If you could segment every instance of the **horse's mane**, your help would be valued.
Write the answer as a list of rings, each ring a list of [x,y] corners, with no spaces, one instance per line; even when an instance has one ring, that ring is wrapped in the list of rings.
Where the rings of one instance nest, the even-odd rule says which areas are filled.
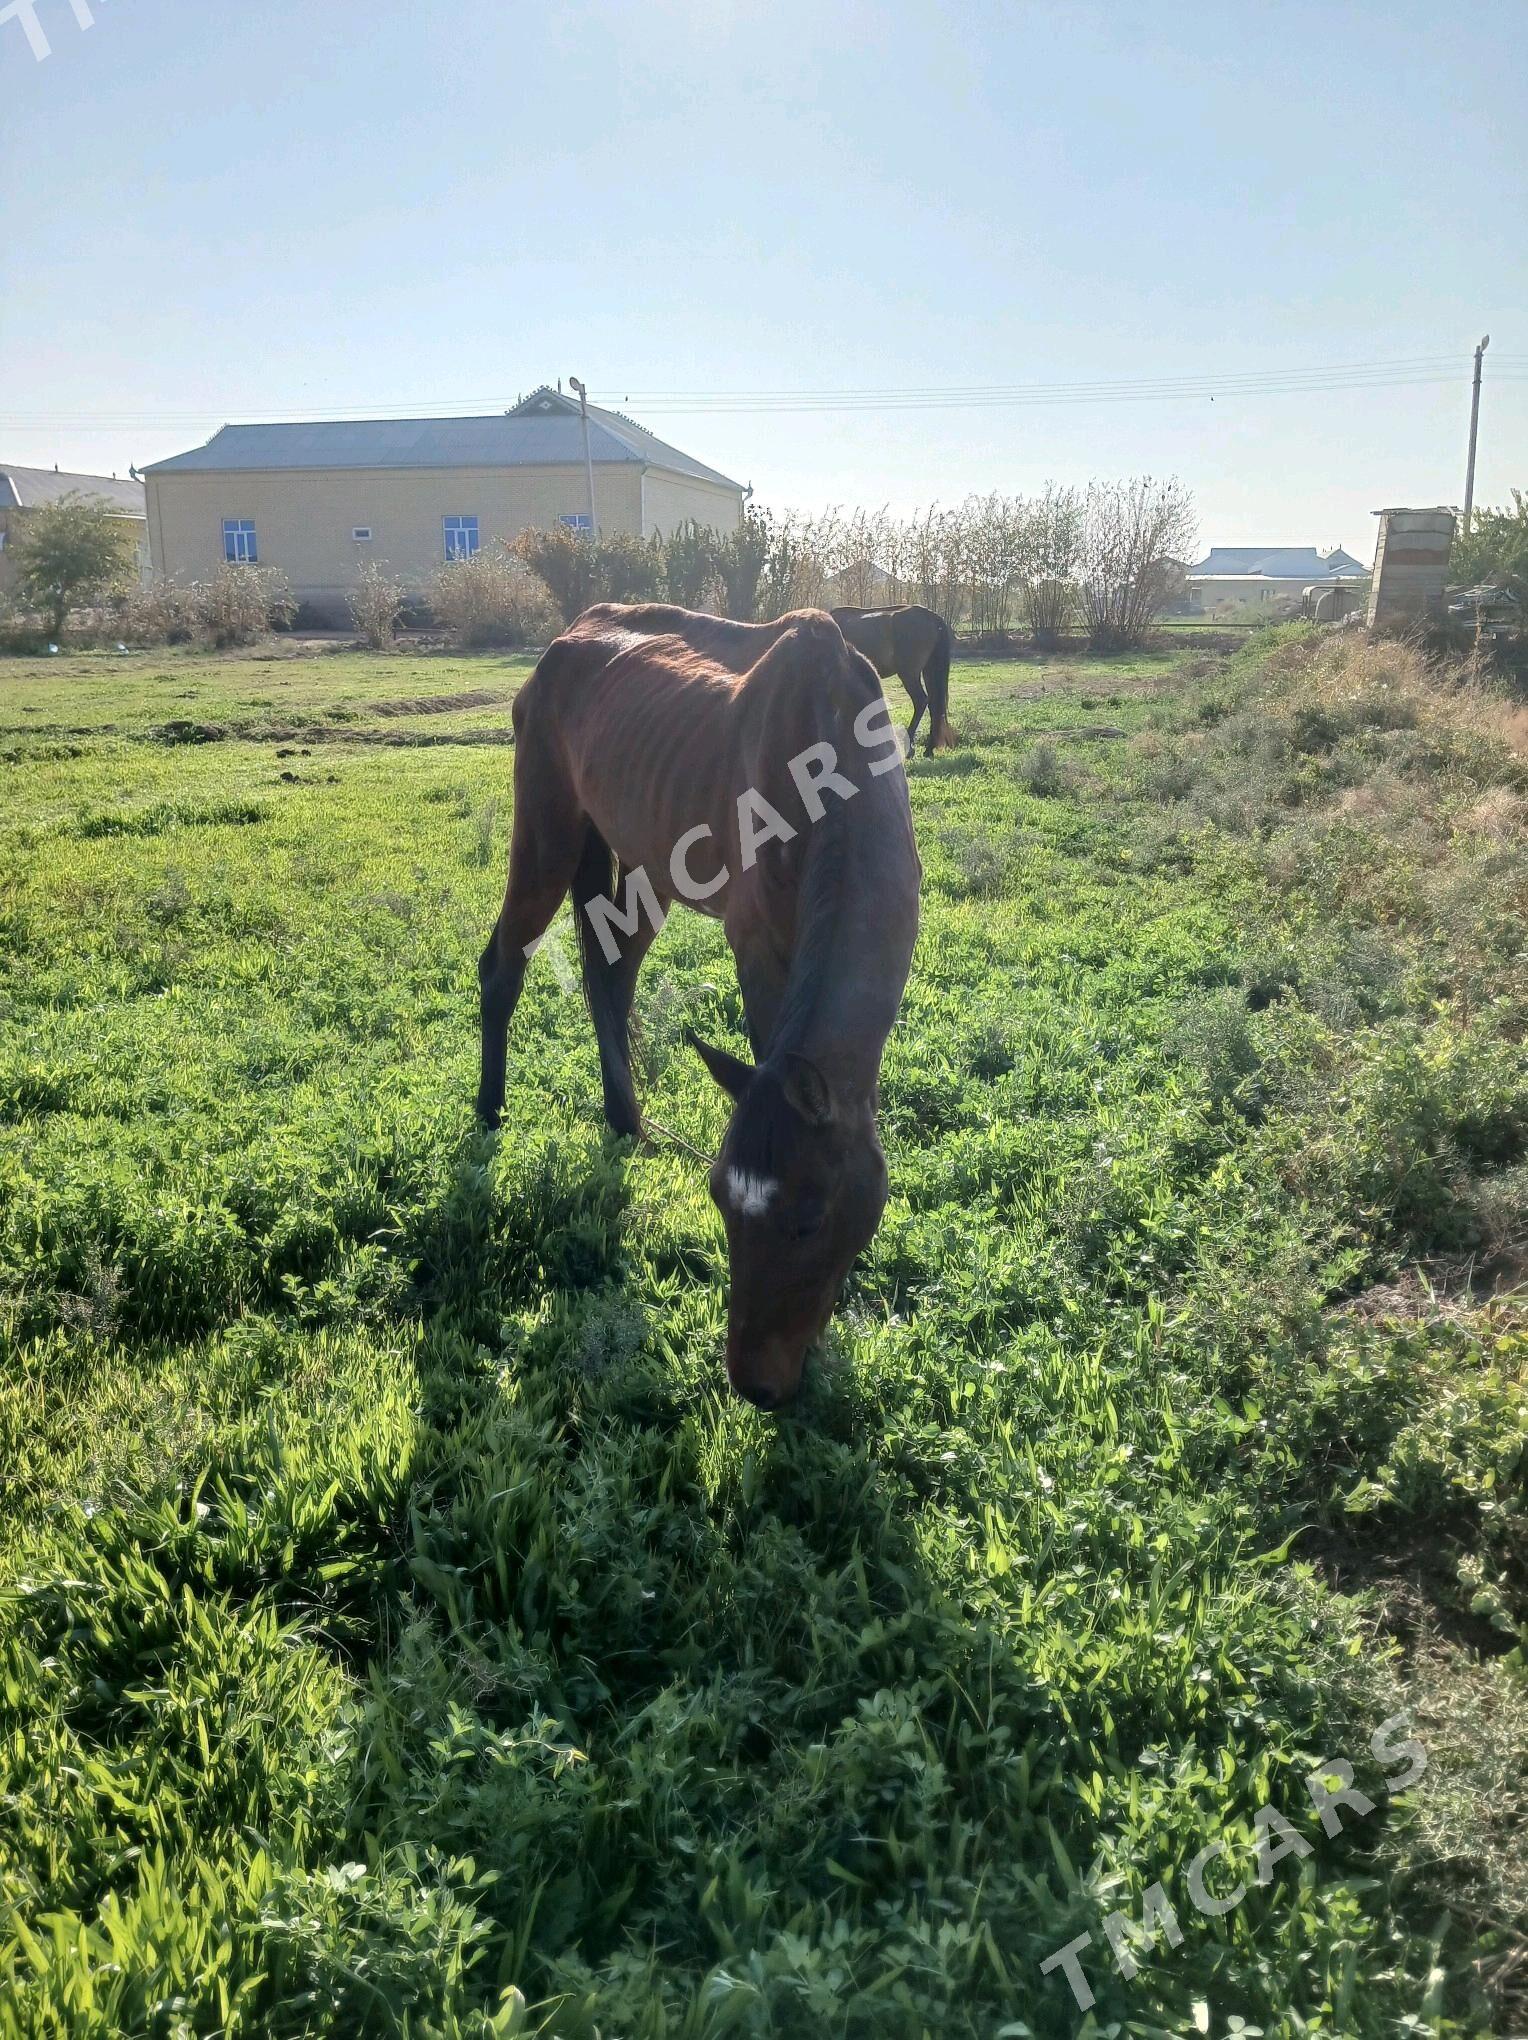
[[[826,970],[838,947],[838,933],[849,898],[848,832],[842,815],[847,803],[836,801],[825,808],[823,819],[813,827],[801,883],[797,940],[783,1005],[772,1037],[741,1100],[730,1133],[730,1157],[736,1166],[765,1179],[776,1176],[800,1134],[800,1121],[784,1090],[785,1059],[805,1040]]]
[[[809,1027],[826,972],[840,949],[840,928],[849,904],[850,850],[848,802],[835,798],[825,805],[822,819],[813,825],[807,841],[798,893],[796,941],[784,998],[767,1054],[770,1058],[797,1048]]]
[[[795,946],[782,1005],[766,1056],[784,1054],[799,1046],[811,1023],[823,982],[842,948],[843,923],[856,897],[852,879],[853,817],[848,800],[835,797],[825,802],[821,818],[813,823],[807,836],[798,890]],[[841,654],[842,666],[824,696],[830,708],[828,734],[841,760],[852,758],[856,740],[849,733],[861,706],[880,697],[880,686],[873,667],[858,651],[844,644]],[[870,911],[870,903],[860,896],[860,911]]]

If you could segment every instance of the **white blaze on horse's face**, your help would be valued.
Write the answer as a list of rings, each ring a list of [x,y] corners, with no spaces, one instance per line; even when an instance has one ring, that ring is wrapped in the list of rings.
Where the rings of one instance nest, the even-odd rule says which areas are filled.
[[[731,1166],[727,1172],[727,1185],[733,1209],[742,1217],[759,1217],[765,1214],[779,1186],[777,1180],[754,1175]]]

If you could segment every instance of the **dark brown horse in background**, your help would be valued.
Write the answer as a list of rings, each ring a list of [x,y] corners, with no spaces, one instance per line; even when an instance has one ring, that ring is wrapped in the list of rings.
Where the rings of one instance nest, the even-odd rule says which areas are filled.
[[[796,1392],[809,1343],[822,1332],[852,1261],[877,1229],[888,1190],[876,1116],[880,1059],[905,986],[917,926],[919,871],[900,747],[875,674],[824,612],[802,611],[765,626],[742,625],[670,608],[603,605],[587,611],[547,651],[515,702],[515,805],[507,894],[479,967],[482,1007],[481,1117],[497,1125],[504,1101],[507,1032],[529,956],[571,888],[580,937],[584,983],[599,1045],[606,1118],[618,1135],[642,1131],[630,1070],[629,1018],[639,966],[675,896],[720,919],[736,960],[754,1064],[697,1040],[692,1043],[735,1106],[709,1181],[725,1222],[732,1271],[726,1363],[734,1387],[765,1409]]]
[[[907,733],[909,754],[915,746],[917,729],[926,709],[931,716],[925,755],[955,743],[955,734],[948,723],[948,685],[953,636],[949,623],[935,612],[919,604],[877,609],[838,607],[830,611],[848,642],[870,659],[882,679],[899,676],[913,704],[914,714]]]

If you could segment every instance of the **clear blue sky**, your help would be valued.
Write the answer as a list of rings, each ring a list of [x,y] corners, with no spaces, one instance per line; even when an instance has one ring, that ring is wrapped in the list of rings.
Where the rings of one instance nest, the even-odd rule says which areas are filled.
[[[36,62],[18,20],[0,21],[0,456],[104,472],[178,452],[239,416],[496,405],[568,372],[776,504],[913,504],[1100,473],[1177,472],[1196,491],[1205,541],[1341,542],[1368,558],[1375,505],[1459,500],[1473,343],[1490,330],[1478,501],[1528,482],[1528,27],[1521,0],[1196,4],[833,4],[833,0],[576,0],[536,6],[470,0],[89,0],[95,24],[82,31],[67,0],[33,0],[52,53]],[[942,387],[1240,375],[1442,355],[1458,361],[1453,384],[1086,404],[692,416],[660,409],[655,392]]]

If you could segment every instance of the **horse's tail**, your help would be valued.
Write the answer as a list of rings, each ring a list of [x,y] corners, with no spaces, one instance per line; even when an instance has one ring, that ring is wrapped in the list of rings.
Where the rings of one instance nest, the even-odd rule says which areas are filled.
[[[949,674],[953,644],[953,633],[946,619],[938,618],[939,629],[935,645],[923,672],[924,687],[929,699],[931,723],[929,749],[953,748],[959,739],[948,719]]]

